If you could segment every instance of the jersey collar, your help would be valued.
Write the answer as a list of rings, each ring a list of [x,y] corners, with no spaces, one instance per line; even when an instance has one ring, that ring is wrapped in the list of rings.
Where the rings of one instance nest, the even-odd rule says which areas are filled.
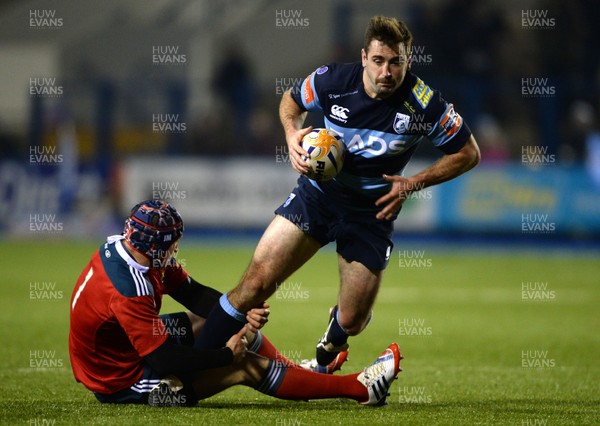
[[[122,241],[125,237],[121,235],[117,235],[108,237],[107,241],[109,244],[114,242],[116,250],[123,260],[130,266],[139,271],[143,273],[148,273],[149,267],[140,264],[134,260],[123,246]]]

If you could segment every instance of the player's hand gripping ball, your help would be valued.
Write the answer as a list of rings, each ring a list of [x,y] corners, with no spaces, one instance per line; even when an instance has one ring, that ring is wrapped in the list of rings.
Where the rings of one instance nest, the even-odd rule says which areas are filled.
[[[305,135],[302,141],[302,146],[309,154],[308,158],[303,158],[311,165],[311,171],[306,175],[311,179],[318,181],[325,181],[333,178],[342,170],[345,154],[345,145],[341,136],[333,130],[316,128],[306,135]]]

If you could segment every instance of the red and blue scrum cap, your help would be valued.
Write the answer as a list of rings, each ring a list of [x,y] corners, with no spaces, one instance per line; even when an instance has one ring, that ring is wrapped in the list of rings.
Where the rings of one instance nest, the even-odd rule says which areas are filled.
[[[173,243],[180,239],[183,234],[184,228],[183,221],[180,215],[174,207],[164,201],[158,200],[147,200],[139,203],[131,209],[129,216],[126,220],[123,234],[128,242],[139,252],[149,257],[154,258],[165,252]]]

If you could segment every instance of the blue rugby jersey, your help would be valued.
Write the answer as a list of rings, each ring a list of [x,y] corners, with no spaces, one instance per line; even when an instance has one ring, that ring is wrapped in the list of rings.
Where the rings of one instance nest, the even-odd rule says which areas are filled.
[[[422,139],[428,139],[447,155],[457,152],[465,145],[472,132],[452,105],[446,102],[438,91],[431,88],[415,75],[408,71],[402,84],[393,95],[386,99],[373,99],[366,94],[363,84],[363,68],[360,62],[344,64],[333,63],[320,67],[292,89],[292,97],[303,111],[323,111],[325,126],[342,134],[347,151],[343,169],[332,181],[317,182],[301,176],[298,184],[310,184],[344,206],[349,213],[375,215],[381,208],[374,205],[375,200],[389,192],[391,185],[382,178],[382,174],[401,174]]]

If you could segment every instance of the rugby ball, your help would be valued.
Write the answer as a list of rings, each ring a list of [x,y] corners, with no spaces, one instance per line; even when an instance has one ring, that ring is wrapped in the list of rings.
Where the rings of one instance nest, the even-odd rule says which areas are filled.
[[[302,147],[310,155],[304,158],[310,165],[311,169],[307,177],[316,181],[325,181],[333,178],[342,170],[345,154],[345,145],[341,136],[333,130],[321,128],[316,128],[302,138]]]

